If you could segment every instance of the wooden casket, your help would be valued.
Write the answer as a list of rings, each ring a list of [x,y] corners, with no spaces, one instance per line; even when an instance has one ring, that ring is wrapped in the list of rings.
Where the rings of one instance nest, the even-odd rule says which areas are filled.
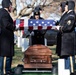
[[[24,53],[24,68],[34,68],[32,69],[36,68],[37,70],[37,68],[40,69],[47,69],[45,68],[50,69],[52,68],[52,52],[47,46],[41,45],[32,45],[34,46],[30,46]]]

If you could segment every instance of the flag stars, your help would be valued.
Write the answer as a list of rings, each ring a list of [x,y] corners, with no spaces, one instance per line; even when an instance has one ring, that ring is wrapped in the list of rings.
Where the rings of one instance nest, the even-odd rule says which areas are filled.
[[[42,29],[47,29],[47,27],[51,27],[50,28],[55,25],[55,21],[51,20],[28,20],[28,27],[31,26],[35,29],[38,29],[38,27],[42,27]]]
[[[38,25],[41,26],[41,24]]]
[[[52,24],[49,25],[52,26]]]
[[[41,23],[44,24],[44,22]]]
[[[46,23],[50,24],[50,22],[48,22]]]
[[[31,20],[30,23],[33,23]]]
[[[39,23],[37,20],[36,23]]]
[[[34,26],[36,25],[34,24],[33,24]]]
[[[55,24],[55,22],[52,23]]]

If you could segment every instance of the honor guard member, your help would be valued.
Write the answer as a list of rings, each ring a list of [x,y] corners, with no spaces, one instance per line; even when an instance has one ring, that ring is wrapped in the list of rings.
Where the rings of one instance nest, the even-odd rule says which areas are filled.
[[[65,69],[69,69],[70,71],[70,75],[74,75],[74,50],[75,46],[74,48],[75,44],[74,46],[75,42],[74,44],[75,34],[74,28],[75,26],[75,10],[74,12],[75,6],[75,2],[73,1],[68,1],[67,0],[65,9],[68,9],[67,15],[64,17],[63,18],[62,22],[58,23],[61,25],[56,27],[58,28],[56,29],[60,30],[58,31],[62,33],[61,42],[61,49],[59,53],[59,56],[64,59],[65,59]]]
[[[0,35],[0,75],[11,75],[12,74],[11,71],[12,58],[14,55],[14,31],[15,27],[13,23],[13,21],[9,13],[11,12],[12,8],[12,4],[10,0],[2,0],[2,8],[0,10],[0,26],[1,30]]]
[[[31,31],[31,32],[30,45],[39,44],[44,44],[42,45],[46,44],[44,42],[44,35],[46,31],[44,30],[33,30],[35,31]],[[37,10],[34,10],[34,12],[33,16],[30,17],[30,19],[36,19],[37,20],[42,19],[44,18],[40,17],[40,13],[39,10],[35,9]]]
[[[35,10],[33,12],[33,16],[30,17],[30,19],[42,19],[44,18],[40,17],[40,9],[36,9],[35,7]]]
[[[66,8],[65,10],[66,2],[61,2],[60,6],[61,16],[59,23],[57,21],[56,25],[59,26],[61,26],[61,24],[64,18],[66,17],[67,13],[68,10]],[[56,53],[59,57],[60,56],[61,50],[61,42],[62,32],[58,32],[57,35],[57,40]]]

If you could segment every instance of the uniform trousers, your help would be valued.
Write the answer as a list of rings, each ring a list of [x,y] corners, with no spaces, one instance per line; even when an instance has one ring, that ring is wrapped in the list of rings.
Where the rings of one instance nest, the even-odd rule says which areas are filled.
[[[6,74],[11,71],[12,58],[13,57],[4,57],[0,56],[0,73],[1,75]]]
[[[75,56],[62,56],[64,57],[60,57],[63,58],[65,61],[65,66],[64,64],[65,68],[65,69],[69,69],[70,71],[70,73],[74,73],[74,69],[75,61]]]

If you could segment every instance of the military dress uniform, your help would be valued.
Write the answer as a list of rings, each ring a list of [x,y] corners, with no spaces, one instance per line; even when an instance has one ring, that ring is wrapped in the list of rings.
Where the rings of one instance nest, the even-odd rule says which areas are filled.
[[[31,33],[30,40],[30,45],[40,44],[44,45],[45,44],[44,41],[44,35],[46,31],[47,30],[34,30],[29,32]],[[43,19],[44,18],[40,17],[40,12],[37,10],[34,11],[34,16],[31,16],[30,19],[35,19],[35,15],[39,15],[39,19]]]
[[[15,27],[13,23],[13,21],[10,15],[9,16],[9,12],[4,8],[8,8],[10,6],[8,5],[12,5],[11,4],[10,0],[3,0],[2,3],[2,7],[4,7],[0,9],[0,26],[1,30],[0,35],[0,68],[1,74],[0,75],[4,75],[2,74],[5,73],[6,70],[6,72],[7,74],[7,72],[12,70],[11,69],[12,58],[14,55],[14,32],[13,34]],[[5,71],[4,70],[2,69],[5,69]],[[5,66],[6,67],[4,67],[4,66]]]
[[[58,31],[57,36],[57,40],[56,53],[59,57],[60,56],[61,50],[61,44],[62,32]],[[61,13],[62,11],[62,15],[60,19],[59,23],[57,23],[57,25],[62,26],[61,24],[64,18],[66,17],[67,13],[66,11],[65,13],[65,8],[66,2],[61,2],[60,6],[62,10]]]
[[[60,51],[57,51],[57,52],[60,57],[65,59],[65,67],[66,69],[70,69],[70,72],[73,73],[74,73],[74,50],[75,52],[74,48],[75,50],[75,45],[74,41],[75,37],[75,30],[74,32],[75,24],[75,18],[74,5],[75,7],[74,2],[68,1],[68,10],[69,10],[65,16],[63,16],[63,18],[60,22],[59,24],[62,26],[59,28],[59,32],[63,33],[61,35],[61,42],[60,49],[61,47]]]

